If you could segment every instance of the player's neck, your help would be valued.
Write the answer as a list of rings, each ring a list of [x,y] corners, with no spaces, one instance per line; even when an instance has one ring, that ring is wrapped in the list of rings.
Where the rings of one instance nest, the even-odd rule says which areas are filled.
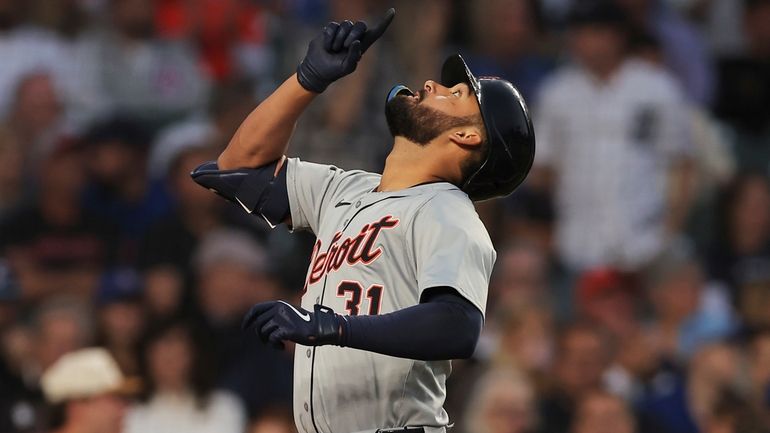
[[[400,190],[424,183],[445,180],[442,176],[438,175],[434,169],[436,165],[435,158],[431,158],[430,151],[427,147],[414,144],[401,137],[396,137],[392,150],[386,160],[381,179],[377,191],[384,192]]]

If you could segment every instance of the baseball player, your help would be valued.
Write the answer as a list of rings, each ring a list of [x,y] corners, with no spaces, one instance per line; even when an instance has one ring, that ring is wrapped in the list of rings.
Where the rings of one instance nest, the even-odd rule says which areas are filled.
[[[311,230],[316,236],[300,307],[279,300],[257,304],[247,314],[242,325],[278,348],[286,341],[295,341],[294,400],[295,423],[301,433],[345,433],[399,431],[443,433],[450,422],[443,406],[451,359],[471,357],[482,327],[489,281],[496,255],[491,242],[472,202],[506,195],[522,182],[534,160],[534,137],[528,111],[518,91],[507,80],[475,78],[459,55],[450,56],[443,66],[441,83],[428,80],[417,93],[400,84],[387,94],[386,118],[395,142],[382,174],[332,167],[284,157],[293,127],[306,106],[333,82],[353,72],[362,55],[385,31],[396,13],[392,8],[378,25],[369,29],[364,22],[329,23],[311,43],[296,72],[248,116],[216,162],[207,162],[191,173],[196,181],[272,224],[286,223],[294,230]]]

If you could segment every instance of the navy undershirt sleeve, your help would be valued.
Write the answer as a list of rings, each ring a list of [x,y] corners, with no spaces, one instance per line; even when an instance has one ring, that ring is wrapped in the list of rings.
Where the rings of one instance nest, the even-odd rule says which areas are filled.
[[[426,297],[420,304],[391,313],[380,315],[344,316],[342,335],[340,345],[397,357],[421,360],[444,360],[469,358],[473,353],[483,325],[483,315],[478,309],[452,289],[435,291],[435,295]]]

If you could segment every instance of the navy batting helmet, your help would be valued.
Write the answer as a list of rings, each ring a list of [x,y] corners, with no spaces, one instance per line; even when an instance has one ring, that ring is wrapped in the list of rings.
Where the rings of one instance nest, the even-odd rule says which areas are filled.
[[[508,195],[523,182],[531,168],[535,152],[535,136],[529,112],[524,100],[519,91],[509,82],[500,78],[475,77],[461,56],[457,54],[446,59],[443,65],[441,75],[442,86],[451,87],[462,82],[467,83],[473,90],[478,101],[487,136],[488,148],[487,153],[479,169],[465,180],[462,189],[474,202]]]

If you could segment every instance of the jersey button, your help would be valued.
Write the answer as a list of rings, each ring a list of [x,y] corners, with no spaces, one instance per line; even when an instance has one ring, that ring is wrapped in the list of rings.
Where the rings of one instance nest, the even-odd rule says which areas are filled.
[[[309,359],[311,356],[311,349],[307,349],[306,354]]]
[[[307,402],[305,402],[304,405],[304,410],[307,411],[309,410],[309,406]]]
[[[356,202],[355,205],[356,208],[360,207],[361,203],[360,199],[359,201]]]
[[[320,304],[320,297],[317,297],[315,301],[317,303],[315,304]]]

